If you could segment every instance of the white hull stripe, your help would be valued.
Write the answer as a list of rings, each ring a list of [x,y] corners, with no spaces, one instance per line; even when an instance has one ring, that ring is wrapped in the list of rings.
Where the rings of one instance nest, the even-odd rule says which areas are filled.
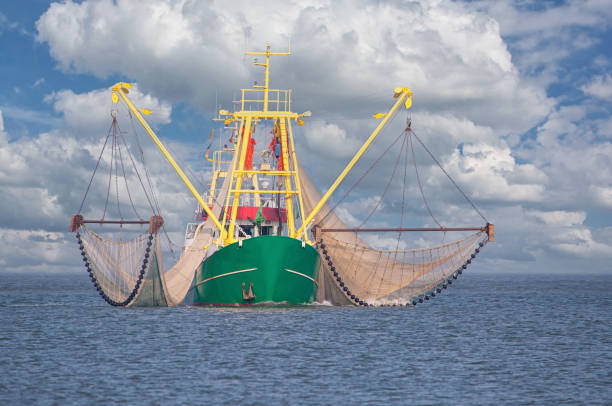
[[[301,276],[310,280],[318,287],[319,286],[317,281],[311,277],[302,273],[292,270],[285,268],[285,271]]]
[[[259,268],[249,268],[251,269],[247,269],[230,272],[208,278],[198,283],[194,286],[198,286],[203,284],[211,280],[234,274],[242,273],[256,270]]]

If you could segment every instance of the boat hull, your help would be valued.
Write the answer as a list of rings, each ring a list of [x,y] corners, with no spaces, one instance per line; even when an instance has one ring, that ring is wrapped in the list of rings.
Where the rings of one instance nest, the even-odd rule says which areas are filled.
[[[194,304],[201,305],[233,306],[280,303],[293,304],[311,303],[315,301],[318,282],[319,254],[313,247],[298,240],[282,236],[260,236],[243,240],[241,244],[237,242],[222,248],[206,259],[197,270],[194,289]],[[249,298],[249,289],[254,294],[254,298]]]

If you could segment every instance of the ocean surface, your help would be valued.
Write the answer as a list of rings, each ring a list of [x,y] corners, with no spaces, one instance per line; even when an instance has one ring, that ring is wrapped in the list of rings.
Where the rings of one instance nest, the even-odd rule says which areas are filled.
[[[222,309],[189,307],[124,309],[111,308],[99,297],[85,273],[66,275],[39,275],[0,273],[0,404],[115,405],[163,405],[186,404],[211,405],[354,405],[463,404],[517,405],[612,404],[612,275],[504,275],[464,273],[453,286],[427,303],[411,308],[348,308],[317,305],[286,308]]]

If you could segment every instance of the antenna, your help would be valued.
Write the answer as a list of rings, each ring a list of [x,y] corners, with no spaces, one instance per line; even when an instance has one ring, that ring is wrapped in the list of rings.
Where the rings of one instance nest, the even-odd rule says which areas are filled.
[[[247,51],[245,54],[248,55],[265,55],[266,59],[265,63],[258,63],[256,58],[252,65],[259,66],[263,66],[265,69],[265,84],[262,86],[255,83],[253,87],[256,88],[263,89],[264,93],[264,102],[263,111],[268,111],[269,89],[269,70],[270,56],[275,55],[290,55],[290,43],[288,51],[284,52],[271,52],[270,44],[268,42],[266,46],[266,51],[262,52]]]

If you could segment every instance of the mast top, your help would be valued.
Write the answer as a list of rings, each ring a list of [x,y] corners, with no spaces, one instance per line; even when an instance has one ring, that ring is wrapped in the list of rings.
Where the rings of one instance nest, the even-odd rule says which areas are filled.
[[[280,52],[272,52],[269,42],[266,46],[265,51],[247,51],[245,55],[256,55],[265,56],[265,62],[258,62],[256,58],[252,65],[264,67],[265,71],[264,85],[259,85],[256,81],[252,88],[241,89],[241,99],[239,103],[240,112],[230,113],[225,110],[220,110],[220,115],[231,116],[234,118],[249,115],[255,118],[271,118],[286,117],[297,118],[298,114],[291,112],[291,89],[270,89],[270,56],[291,55],[290,45],[286,51]],[[226,126],[232,120],[226,119]]]

